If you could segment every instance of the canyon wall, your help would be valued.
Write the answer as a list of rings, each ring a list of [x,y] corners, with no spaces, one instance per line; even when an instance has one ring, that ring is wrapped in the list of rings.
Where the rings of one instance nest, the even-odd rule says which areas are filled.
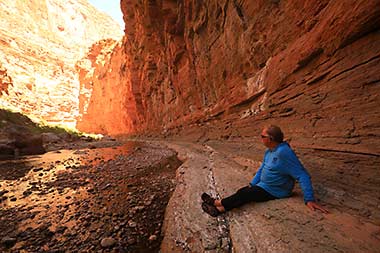
[[[74,126],[78,115],[79,105],[79,81],[75,66],[76,62],[83,57],[93,43],[102,39],[111,38],[118,40],[122,38],[122,31],[118,24],[108,16],[94,8],[86,0],[72,1],[65,1],[49,0],[43,1],[5,0],[0,3],[0,99],[1,107],[19,111],[34,118],[52,123],[59,123]]]
[[[86,105],[84,120],[78,121],[78,129],[113,134],[138,133],[161,134],[193,139],[255,138],[264,124],[275,123],[283,127],[287,136],[296,145],[316,149],[358,153],[379,156],[380,152],[379,68],[380,56],[380,5],[378,0],[364,1],[254,1],[144,1],[122,0],[121,5],[126,25],[124,38],[104,63],[94,64],[96,75],[82,79],[82,86],[90,86],[94,88],[91,98],[83,99],[81,103]],[[96,63],[95,48],[91,60]]]
[[[122,0],[121,5],[126,25],[124,38],[112,51],[110,41],[103,41],[94,45],[87,57],[77,64],[83,90],[90,93],[80,98],[80,110],[83,116],[77,120],[79,130],[117,135],[129,134],[201,142],[207,148],[219,146],[218,155],[238,157],[244,152],[256,161],[261,161],[264,147],[258,145],[262,126],[273,123],[281,126],[287,139],[311,175],[317,198],[335,210],[354,215],[378,225],[380,202],[379,189],[380,177],[380,5],[378,0],[341,1],[269,0],[254,1],[216,0],[205,1],[187,0],[180,1]],[[188,207],[197,214],[200,191],[205,189],[201,175],[209,165],[226,177],[226,184],[219,185],[222,191],[236,189],[237,176],[231,164],[214,165],[213,155],[209,153],[212,166],[202,160],[201,164],[202,172],[197,171],[197,166],[184,167],[185,178],[194,173],[191,183],[179,180],[179,190],[188,187],[190,199],[180,190],[167,212],[177,216],[188,217]],[[266,225],[262,230],[252,229],[259,234],[268,234]],[[189,220],[188,229],[178,231],[191,231],[194,218]],[[193,233],[185,240],[191,244]],[[170,232],[177,231],[179,226],[185,228],[184,222]],[[164,251],[171,247],[163,244]],[[279,223],[288,228],[280,218]],[[254,169],[245,167],[252,174]]]
[[[213,1],[147,1],[121,0],[126,25],[124,38],[111,53],[107,54],[110,42],[105,41],[94,46],[89,54],[77,67],[81,74],[81,87],[93,89],[91,95],[82,96],[80,104],[83,115],[77,125],[80,130],[115,135],[125,134],[178,139],[211,143],[220,140],[227,144],[237,142],[246,147],[259,162],[262,158],[262,152],[254,152],[253,145],[257,144],[262,126],[273,123],[282,127],[288,140],[312,176],[317,195],[322,197],[324,202],[343,210],[376,220],[379,207],[380,159],[380,5],[378,0],[342,1],[306,1],[302,0],[280,1]],[[83,61],[92,67],[94,75],[83,66]]]
[[[79,74],[81,93],[79,100],[79,115],[77,123],[77,128],[82,131],[87,132],[109,134],[115,134],[113,135],[135,132],[135,127],[137,124],[138,116],[136,112],[136,98],[132,90],[130,74],[126,66],[129,58],[122,46],[122,42],[116,42],[112,40],[102,40],[92,46],[87,57],[78,62],[76,67]],[[143,122],[141,118],[139,122]]]

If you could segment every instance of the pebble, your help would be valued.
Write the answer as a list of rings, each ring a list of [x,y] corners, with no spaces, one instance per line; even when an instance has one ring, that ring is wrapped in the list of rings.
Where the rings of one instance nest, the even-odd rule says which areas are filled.
[[[105,237],[107,238],[103,238],[101,241],[101,246],[104,248],[108,248],[114,246],[117,242],[114,238],[110,237]]]
[[[43,168],[41,167],[39,168],[34,168],[33,171],[36,172],[43,170]]]
[[[158,238],[157,237],[156,235],[152,235],[149,237],[149,241],[154,241]]]
[[[136,227],[137,225],[137,223],[131,220],[128,222],[128,226],[132,228]]]
[[[137,206],[133,208],[137,211],[141,211],[146,207],[142,206]]]
[[[57,227],[55,232],[58,233],[64,233],[64,231],[68,228],[65,226],[59,226]]]
[[[136,239],[134,238],[129,238],[127,241],[128,244],[131,245],[135,244],[136,243]]]
[[[8,190],[3,190],[5,191],[0,191],[0,196],[1,196],[9,192]]]
[[[138,248],[142,247],[153,248],[160,237],[160,224],[156,225],[162,218],[162,212],[157,214],[156,210],[165,204],[155,199],[162,196],[154,192],[169,189],[161,185],[166,177],[154,175],[148,171],[142,176],[133,170],[137,161],[131,162],[130,169],[123,165],[131,159],[123,157],[119,157],[112,162],[97,158],[93,161],[101,164],[90,166],[73,165],[69,159],[61,162],[56,161],[43,167],[38,164],[32,177],[24,180],[29,186],[21,192],[21,198],[32,194],[31,205],[29,211],[34,210],[32,214],[16,217],[21,222],[24,218],[33,219],[36,227],[43,227],[43,229],[28,228],[25,233],[9,239],[5,238],[8,232],[4,233],[0,236],[0,242],[4,244],[13,244],[12,247],[19,242],[30,244],[25,249],[31,252],[49,251],[54,252],[59,249],[70,252],[76,250],[90,252],[119,252],[120,248],[126,248],[136,243]],[[55,169],[57,163],[60,169],[70,168],[76,171],[68,173],[64,171],[41,173],[45,171]],[[61,225],[50,231],[51,224],[44,222],[53,218]],[[43,246],[45,239],[40,239],[54,236],[64,238],[62,242],[53,240],[48,242]],[[54,176],[53,181],[48,183],[44,182],[44,175]],[[146,179],[154,176],[151,187],[145,187]],[[75,242],[76,238],[86,238],[79,247]],[[141,165],[137,163],[136,167],[147,168],[144,163],[145,157]],[[35,207],[44,207],[49,210],[36,211]],[[0,202],[7,191],[0,191]],[[9,194],[10,198],[15,196],[19,202],[19,195]],[[106,190],[108,194],[100,194],[100,190]],[[120,205],[120,199],[128,201]],[[33,177],[40,174],[40,178]],[[1,183],[3,187],[8,183]],[[124,188],[129,184],[128,190]]]

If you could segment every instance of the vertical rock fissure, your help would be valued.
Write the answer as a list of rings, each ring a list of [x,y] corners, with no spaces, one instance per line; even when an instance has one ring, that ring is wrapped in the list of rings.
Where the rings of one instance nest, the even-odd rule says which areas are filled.
[[[212,41],[208,47],[209,52],[214,45],[219,39],[221,36],[221,35],[225,33],[225,24],[227,16],[227,11],[229,2],[228,0],[223,8],[224,13],[223,14],[223,21],[221,26],[221,30],[217,37]]]
[[[234,9],[235,7],[236,12],[240,19],[242,23],[242,25],[245,31],[247,29],[247,25],[244,14],[243,13],[242,6],[241,8],[240,4],[235,0],[233,2]]]
[[[218,238],[219,244],[219,248],[228,252],[233,252],[232,249],[233,247],[231,238],[230,233],[229,223],[225,214],[217,217],[217,223],[218,229],[220,233],[220,237]],[[210,164],[208,177],[209,187],[209,188],[213,195],[214,195],[219,199],[221,199],[221,197],[217,190],[217,185],[213,170],[214,166],[214,159],[215,151],[209,146],[205,145],[205,148],[210,152],[209,163]]]

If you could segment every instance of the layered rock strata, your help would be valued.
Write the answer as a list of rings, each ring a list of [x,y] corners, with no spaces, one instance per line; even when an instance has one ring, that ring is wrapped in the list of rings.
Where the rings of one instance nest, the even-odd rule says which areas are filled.
[[[122,44],[114,50],[106,65],[100,64],[91,80],[84,81],[93,85],[94,91],[90,99],[81,104],[88,104],[86,118],[95,120],[84,120],[78,124],[80,129],[115,134],[140,132],[173,133],[180,132],[183,125],[191,125],[202,139],[257,136],[263,124],[274,122],[282,126],[296,144],[317,149],[359,153],[376,156],[380,155],[379,122],[379,63],[380,59],[379,28],[380,6],[376,0],[345,3],[334,1],[320,1],[316,4],[302,1],[265,1],[253,3],[246,1],[132,1],[123,0],[121,4],[126,24],[126,33]],[[191,136],[190,132],[182,135]]]
[[[380,71],[380,6],[377,0],[363,1],[260,1],[190,1],[147,1],[121,0],[126,25],[124,38],[121,45],[117,46],[104,64],[99,64],[93,77],[88,77],[82,81],[93,86],[93,95],[81,103],[87,106],[83,120],[78,123],[80,130],[116,134],[139,134],[205,142],[212,140],[241,141],[248,144],[238,149],[249,152],[258,140],[262,126],[274,123],[281,126],[287,138],[314,179],[319,180],[315,187],[319,199],[346,214],[351,214],[378,226],[379,191],[380,135]],[[263,158],[257,153],[254,161],[259,161]]]
[[[85,0],[64,2],[55,0],[39,1],[6,0],[0,2],[0,59],[0,76],[1,92],[0,103],[2,107],[10,108],[51,123],[60,123],[75,126],[76,118],[78,114],[79,81],[75,68],[76,61],[82,57],[93,43],[105,38],[121,39],[121,30],[118,24],[108,16],[98,11]],[[1,77],[6,73],[6,78]]]

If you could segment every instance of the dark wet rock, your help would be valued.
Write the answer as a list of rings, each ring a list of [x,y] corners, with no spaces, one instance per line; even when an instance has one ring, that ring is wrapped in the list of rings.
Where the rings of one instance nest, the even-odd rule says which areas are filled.
[[[3,190],[1,191],[0,192],[0,197],[9,192],[8,190]]]
[[[31,193],[32,195],[32,191],[31,190],[27,190],[23,192],[23,196],[25,196],[25,197],[30,195]]]
[[[33,171],[36,172],[43,170],[43,168],[41,167],[37,168],[34,168]]]
[[[13,246],[17,241],[17,239],[13,237],[11,237],[5,236],[7,237],[3,237],[1,240],[1,244],[7,248],[9,248]]]
[[[0,156],[3,157],[10,157],[14,155],[14,150],[15,148],[13,144],[11,142],[10,144],[0,143]]]

